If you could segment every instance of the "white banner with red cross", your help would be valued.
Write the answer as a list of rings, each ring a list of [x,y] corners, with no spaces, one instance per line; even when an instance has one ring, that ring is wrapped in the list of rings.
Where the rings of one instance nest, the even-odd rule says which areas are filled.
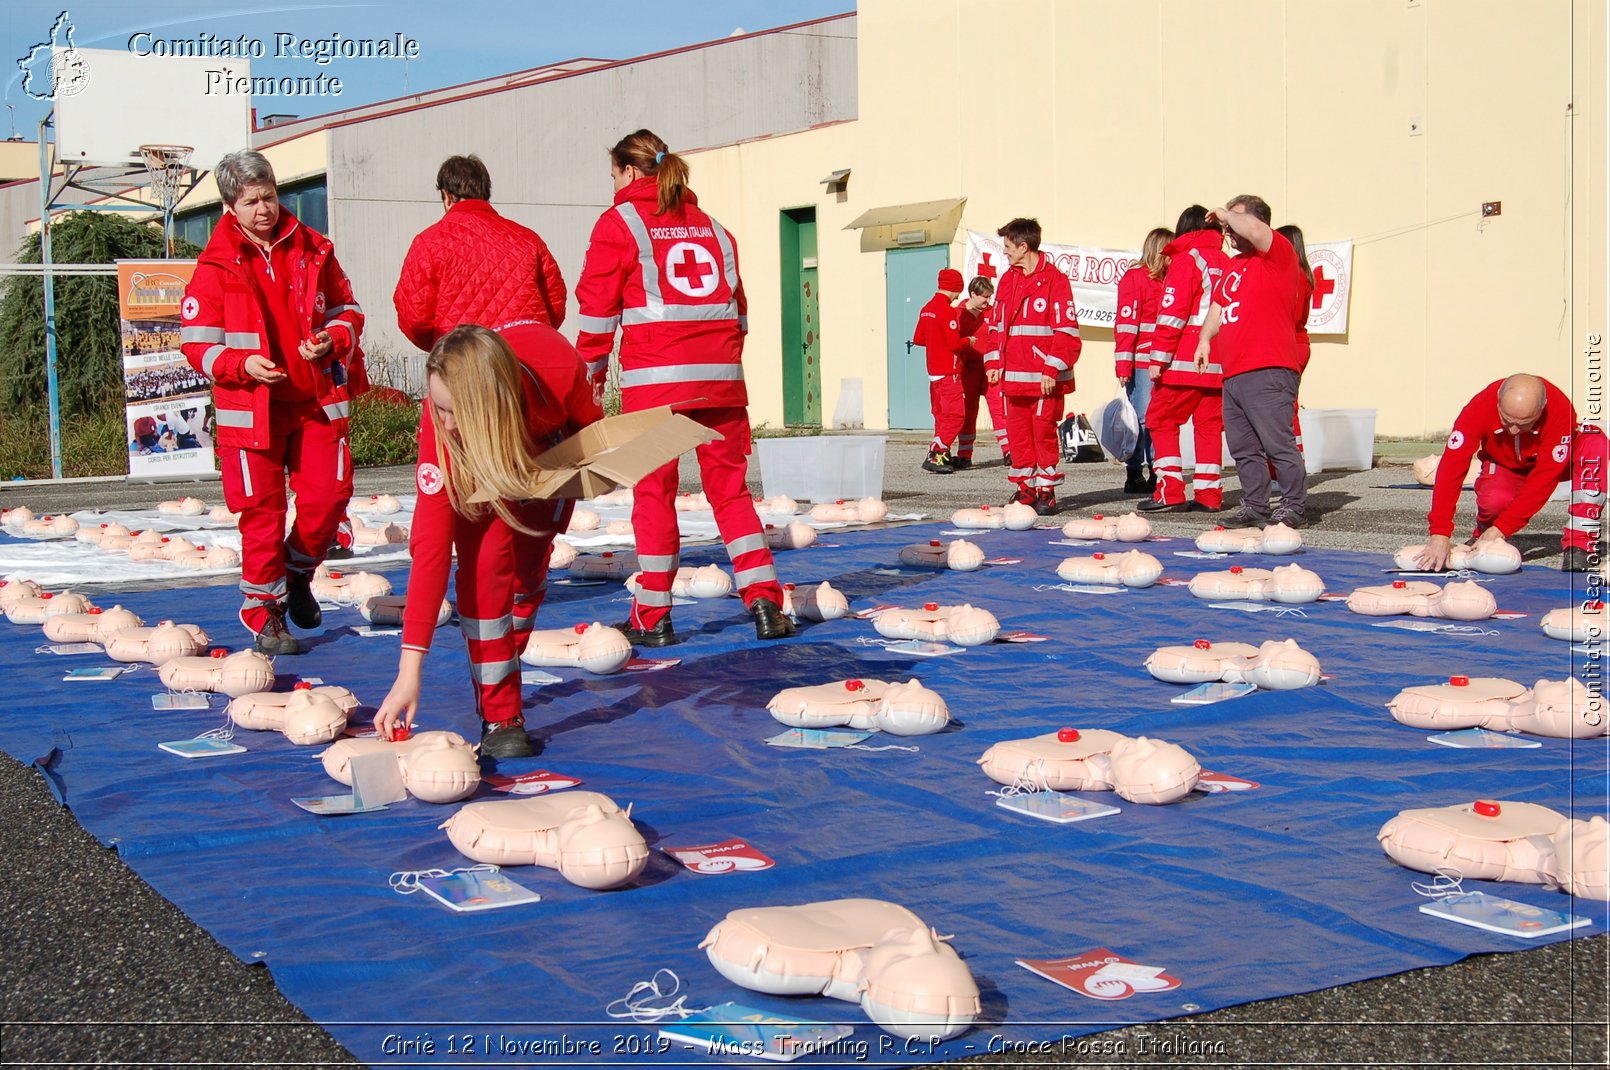
[[[1042,242],[1040,249],[1070,280],[1081,325],[1111,328],[1116,320],[1116,280],[1140,259],[1140,250],[1117,250]],[[1346,334],[1351,283],[1353,242],[1308,243],[1307,250],[1316,281],[1310,304],[1308,328],[1310,336]],[[980,274],[996,282],[1008,265],[1001,238],[968,229],[964,274],[969,281]]]

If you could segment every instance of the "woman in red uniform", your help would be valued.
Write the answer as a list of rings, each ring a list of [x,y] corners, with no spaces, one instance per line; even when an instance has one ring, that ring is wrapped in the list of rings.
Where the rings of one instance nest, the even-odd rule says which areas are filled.
[[[748,320],[735,243],[725,229],[701,209],[688,183],[688,164],[651,131],[641,129],[623,138],[609,152],[615,204],[595,223],[577,292],[580,310],[577,346],[601,397],[617,328],[622,334],[620,353],[622,411],[629,413],[666,405],[723,436],[696,449],[702,484],[735,571],[735,583],[763,641],[792,636],[795,628],[781,610],[782,590],[746,481],[751,435],[741,360]],[[679,561],[680,538],[674,500],[678,487],[678,464],[673,460],[645,477],[635,485],[632,521],[641,572],[625,634],[635,644],[661,648],[679,642],[671,625],[671,583]]]
[[[1154,459],[1151,440],[1145,421],[1152,392],[1150,367],[1152,340],[1169,260],[1163,251],[1175,236],[1173,231],[1160,227],[1150,231],[1144,241],[1140,260],[1120,277],[1117,286],[1117,313],[1115,321],[1115,372],[1137,414],[1138,432],[1136,447],[1126,461],[1125,493],[1152,493],[1156,487],[1156,477],[1152,471]]]
[[[416,482],[419,492],[410,544],[412,558],[397,679],[374,719],[381,736],[392,739],[399,722],[411,726],[419,703],[421,668],[433,635],[456,547],[458,562],[456,593],[461,627],[468,644],[471,675],[482,727],[482,753],[499,759],[535,755],[521,716],[520,654],[546,590],[547,565],[553,537],[567,526],[574,503],[568,500],[522,500],[536,470],[534,458],[602,415],[577,353],[555,330],[529,320],[493,331],[477,326],[458,327],[438,340],[427,360],[429,397],[421,416]],[[498,495],[491,503],[471,504],[470,499],[485,489]]]

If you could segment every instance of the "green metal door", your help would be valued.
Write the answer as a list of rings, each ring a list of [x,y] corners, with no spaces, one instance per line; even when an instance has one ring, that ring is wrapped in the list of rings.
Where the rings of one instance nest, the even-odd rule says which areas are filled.
[[[936,293],[937,272],[949,265],[949,246],[931,246],[922,248],[887,250],[886,255],[886,318],[889,425],[891,429],[933,430],[924,351],[910,342],[922,306]]]
[[[780,217],[780,258],[784,423],[793,427],[821,427],[821,340],[815,208],[783,210]]]
[[[801,340],[802,364],[799,371],[802,381],[804,410],[803,417],[798,423],[810,426],[821,427],[821,387],[820,364],[821,342],[819,312],[818,271],[817,267],[807,267],[800,272],[802,330],[803,336]]]

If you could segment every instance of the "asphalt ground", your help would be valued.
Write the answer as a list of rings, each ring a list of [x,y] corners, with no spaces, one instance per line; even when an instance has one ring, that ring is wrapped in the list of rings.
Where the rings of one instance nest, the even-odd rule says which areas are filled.
[[[241,962],[146,885],[55,802],[35,769],[0,756],[0,1066],[314,1066],[358,1064],[329,1035],[283,999],[266,969]],[[1610,939],[1603,934],[1541,948],[1469,958],[1459,963],[1157,1023],[1080,1037],[1042,1051],[1004,1053],[967,1060],[989,1065],[1398,1066],[1539,1067],[1606,1066],[1610,1051]],[[1406,464],[1435,446],[1383,443],[1374,470],[1312,476],[1307,542],[1320,547],[1387,552],[1423,537],[1428,491],[1389,489],[1413,481]],[[957,507],[1004,502],[1010,490],[996,450],[985,448],[974,469],[945,476],[922,472],[923,444],[895,441],[888,446],[884,496],[895,510],[943,517]],[[178,488],[90,480],[62,485],[0,486],[0,506],[28,505],[37,512],[147,505],[181,492],[220,502],[217,484]],[[1068,465],[1062,496],[1065,513],[1114,512],[1135,499],[1121,492],[1122,469],[1106,464]],[[1516,541],[1531,564],[1557,567],[1564,503],[1551,503]],[[359,493],[405,493],[413,489],[411,467],[359,471]],[[1192,512],[1152,517],[1161,534],[1195,534],[1216,518]],[[1239,502],[1232,476],[1226,475],[1228,512]],[[696,487],[694,468],[684,463],[684,487]],[[1473,516],[1467,493],[1460,525]]]

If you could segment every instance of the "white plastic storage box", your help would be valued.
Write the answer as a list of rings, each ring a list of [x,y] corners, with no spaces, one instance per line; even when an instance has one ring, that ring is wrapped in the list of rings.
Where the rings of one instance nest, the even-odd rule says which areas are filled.
[[[1318,452],[1321,459],[1321,470],[1369,470],[1373,467],[1376,409],[1302,409],[1300,413],[1306,448]],[[1317,441],[1310,441],[1310,427],[1315,428]]]
[[[756,445],[764,496],[771,497],[780,495],[816,502],[882,497],[886,446],[886,436],[859,436],[833,435],[825,436],[756,439]]]

